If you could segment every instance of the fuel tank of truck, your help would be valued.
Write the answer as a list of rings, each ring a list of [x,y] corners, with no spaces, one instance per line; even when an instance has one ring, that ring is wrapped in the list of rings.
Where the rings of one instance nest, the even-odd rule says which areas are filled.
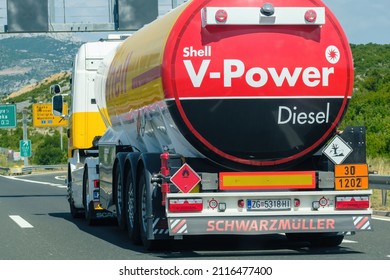
[[[113,130],[125,134],[123,141],[140,151],[157,152],[168,150],[190,157],[203,157],[229,168],[241,168],[276,169],[288,164],[293,165],[317,151],[334,134],[345,112],[352,94],[353,82],[353,63],[350,48],[344,32],[332,12],[319,0],[246,0],[195,0],[187,2],[136,32],[118,48],[106,72],[105,83],[95,90],[106,101],[100,106]]]

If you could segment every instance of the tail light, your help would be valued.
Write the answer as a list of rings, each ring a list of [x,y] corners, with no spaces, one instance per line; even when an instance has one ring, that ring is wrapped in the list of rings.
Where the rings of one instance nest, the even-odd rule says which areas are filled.
[[[367,196],[338,196],[340,197],[336,197],[335,209],[339,210],[351,210],[366,209],[370,207],[369,197]]]
[[[237,203],[237,206],[240,208],[244,208],[245,206],[245,201],[243,199],[239,199]]]
[[[187,198],[185,199],[169,199],[168,204],[168,210],[171,212],[199,212],[203,210],[203,202],[201,198]]]
[[[100,186],[100,182],[97,178],[97,180],[93,180],[93,184],[94,188],[99,188]]]

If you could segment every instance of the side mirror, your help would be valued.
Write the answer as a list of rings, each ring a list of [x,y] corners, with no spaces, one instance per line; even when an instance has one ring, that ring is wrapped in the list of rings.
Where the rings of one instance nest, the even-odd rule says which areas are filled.
[[[61,89],[60,85],[56,84],[55,85],[51,85],[50,88],[50,93],[53,94],[57,94],[61,93]]]
[[[56,95],[52,97],[52,114],[55,116],[60,116],[60,117],[64,116],[63,113],[63,96],[61,95]]]

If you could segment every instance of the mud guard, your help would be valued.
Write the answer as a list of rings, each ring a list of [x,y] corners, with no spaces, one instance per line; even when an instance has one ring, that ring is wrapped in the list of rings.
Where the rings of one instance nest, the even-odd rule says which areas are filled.
[[[147,214],[149,218],[147,225],[147,236],[148,240],[169,239],[173,239],[169,235],[168,225],[165,210],[161,203],[162,199],[161,188],[152,184],[152,175],[159,172],[161,167],[160,153],[144,153],[140,155],[139,161],[142,161],[144,167],[143,172],[145,172],[145,176],[148,188],[147,189]]]

